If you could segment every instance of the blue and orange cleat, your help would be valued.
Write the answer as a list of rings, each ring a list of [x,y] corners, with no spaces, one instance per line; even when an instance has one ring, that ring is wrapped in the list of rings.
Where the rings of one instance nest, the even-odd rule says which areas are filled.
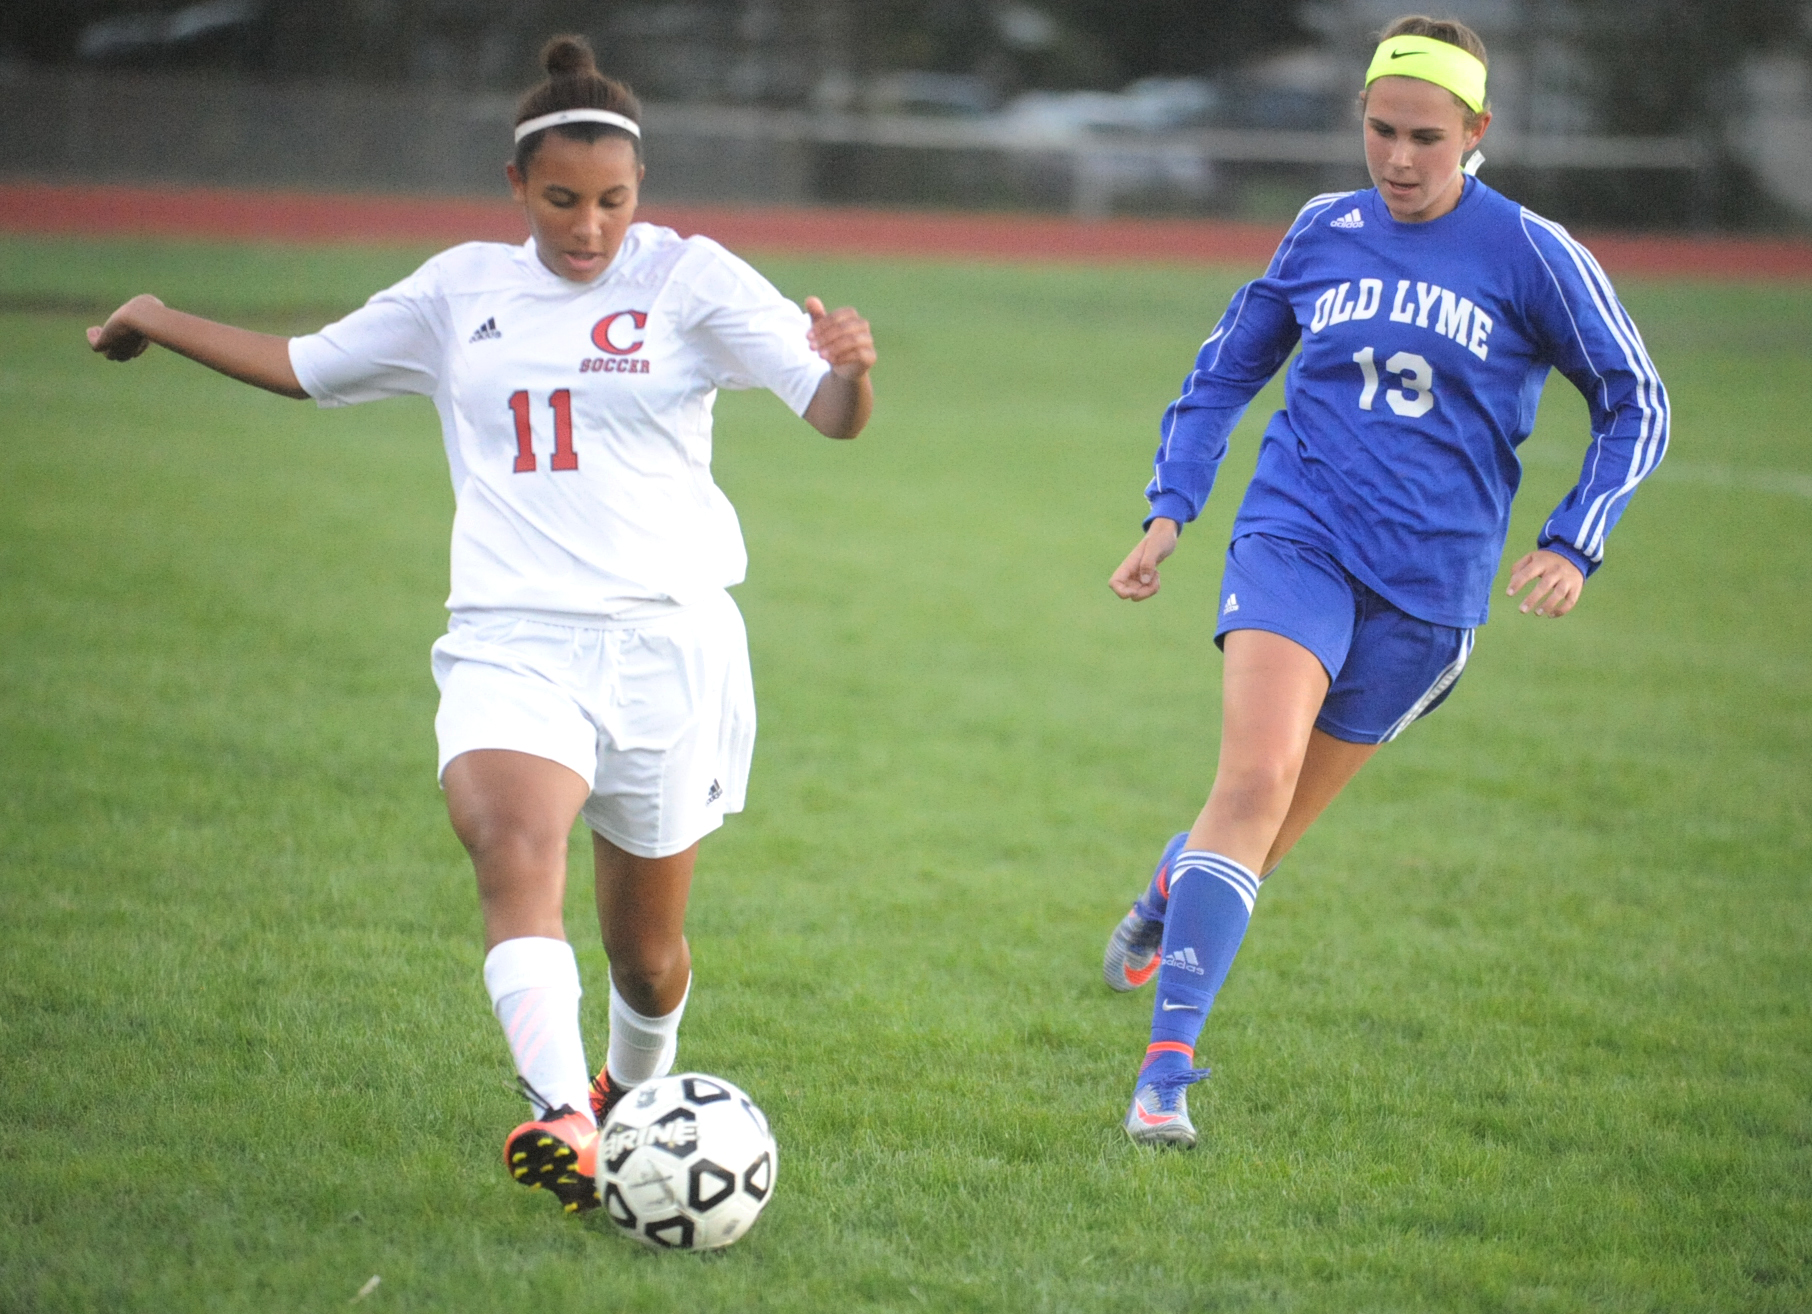
[[[565,1105],[545,1111],[544,1117],[521,1124],[508,1135],[504,1149],[505,1166],[513,1178],[531,1189],[545,1188],[555,1195],[567,1212],[583,1212],[601,1204],[595,1182],[598,1129],[587,1116]]]
[[[1107,984],[1118,993],[1132,991],[1146,984],[1158,972],[1164,924],[1161,907],[1150,907],[1150,895],[1154,889],[1160,901],[1169,899],[1169,868],[1187,842],[1187,832],[1175,836],[1167,843],[1152,877],[1151,888],[1134,905],[1110,935],[1103,961],[1103,974]],[[1147,915],[1153,911],[1159,914],[1155,917]]]
[[[1136,1144],[1193,1148],[1198,1135],[1188,1114],[1186,1093],[1188,1086],[1209,1077],[1210,1069],[1167,1070],[1148,1079],[1142,1073],[1123,1127],[1128,1135]]]
[[[1118,992],[1132,991],[1146,984],[1158,972],[1164,923],[1141,917],[1136,904],[1113,930],[1107,945],[1103,962],[1103,975],[1109,987]]]

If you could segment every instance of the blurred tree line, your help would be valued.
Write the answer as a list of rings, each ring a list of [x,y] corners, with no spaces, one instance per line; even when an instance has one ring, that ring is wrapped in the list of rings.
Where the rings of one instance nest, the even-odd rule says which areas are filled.
[[[1581,49],[1594,75],[1592,97],[1604,132],[1638,134],[1707,130],[1721,122],[1730,108],[1732,73],[1752,54],[1780,48],[1805,49],[1812,36],[1812,5],[1793,0],[1574,0]]]
[[[145,68],[217,69],[261,76],[421,82],[489,90],[515,89],[533,80],[539,42],[557,30],[591,34],[605,66],[625,73],[649,95],[749,103],[808,104],[830,84],[908,69],[981,78],[1000,98],[1025,89],[1116,88],[1142,75],[1215,75],[1317,40],[1312,10],[1376,19],[1388,9],[1365,0],[1281,3],[1265,0],[746,0],[311,0],[63,0],[59,3],[13,3],[0,10],[0,59]],[[1533,29],[1561,34],[1589,74],[1581,80],[1602,131],[1648,135],[1704,130],[1721,120],[1732,72],[1751,52],[1808,41],[1808,0],[1496,0],[1453,7],[1483,12],[1488,40]]]
[[[481,86],[515,85],[532,76],[534,50],[552,32],[577,29],[598,38],[603,63],[610,63],[610,37],[669,36],[671,45],[717,45],[729,52],[775,44],[844,61],[855,73],[911,68],[952,73],[995,72],[1012,84],[1055,88],[1116,86],[1145,73],[1209,73],[1307,38],[1288,6],[1257,0],[1060,0],[999,4],[946,0],[522,0],[311,0],[306,5],[244,0],[65,0],[55,4],[13,4],[0,11],[0,55],[44,64],[88,60],[144,68],[212,68],[262,74],[383,80],[432,78]],[[457,46],[455,60],[422,53]]]
[[[246,78],[427,86],[458,93],[512,93],[535,81],[537,49],[555,31],[589,34],[606,69],[626,78],[650,101],[979,114],[1025,91],[1116,90],[1151,75],[1214,79],[1223,124],[1302,127],[1349,125],[1359,62],[1380,28],[1415,0],[14,0],[0,6],[0,78],[19,64],[74,69],[215,72]],[[1576,222],[1626,225],[1761,226],[1812,221],[1812,158],[1801,159],[1812,124],[1812,0],[1458,0],[1426,7],[1472,20],[1494,51],[1501,131],[1537,136],[1574,132],[1698,138],[1711,163],[1694,171],[1493,169],[1492,181],[1528,203]],[[1320,78],[1312,94],[1298,85],[1280,98],[1267,70]],[[1278,107],[1295,95],[1293,118]]]

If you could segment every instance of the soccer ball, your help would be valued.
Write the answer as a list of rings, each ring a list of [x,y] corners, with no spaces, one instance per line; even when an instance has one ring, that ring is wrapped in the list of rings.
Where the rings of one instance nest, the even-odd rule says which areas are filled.
[[[720,1078],[694,1073],[655,1078],[638,1086],[617,1104],[600,1133],[597,1178],[606,1215],[621,1229],[652,1248],[704,1251],[726,1246],[749,1230],[772,1193],[777,1167],[777,1148],[764,1115],[743,1091]]]

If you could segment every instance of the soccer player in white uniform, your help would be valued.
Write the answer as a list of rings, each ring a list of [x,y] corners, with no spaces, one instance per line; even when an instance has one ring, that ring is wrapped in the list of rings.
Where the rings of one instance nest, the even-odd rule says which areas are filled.
[[[417,393],[435,402],[456,494],[448,633],[434,645],[440,775],[453,825],[475,865],[486,936],[485,982],[534,1116],[506,1137],[505,1166],[519,1182],[552,1190],[569,1211],[594,1207],[597,1127],[627,1090],[672,1068],[692,970],[682,926],[699,840],[742,806],[756,723],[744,628],[726,589],[743,578],[747,560],[734,510],[711,478],[712,410],[718,388],[767,387],[827,437],[854,438],[872,413],[873,336],[855,310],[792,305],[750,267],[712,241],[633,221],[642,173],[639,103],[624,85],[600,75],[583,38],[557,37],[542,54],[549,77],[520,103],[509,181],[533,234],[522,247],[474,242],[447,251],[321,333],[288,340],[187,316],[140,295],[87,334],[94,351],[128,361],[153,341],[245,382],[328,407]],[[593,832],[598,917],[611,968],[607,1061],[592,1077],[578,1027],[580,980],[562,920],[568,833],[579,815]]]
[[[1150,1033],[1124,1126],[1138,1143],[1194,1145],[1185,1091],[1208,1072],[1193,1065],[1197,1039],[1242,940],[1262,881],[1376,749],[1438,706],[1460,678],[1485,615],[1522,469],[1515,450],[1532,430],[1542,387],[1556,370],[1584,395],[1592,435],[1578,481],[1510,572],[1509,592],[1528,590],[1520,609],[1558,618],[1573,609],[1631,495],[1662,458],[1670,430],[1667,394],[1634,326],[1595,260],[1562,228],[1493,191],[1461,166],[1489,126],[1484,45],[1464,24],[1409,15],[1387,28],[1368,69],[1363,97],[1365,153],[1374,188],[1313,198],[1294,222],[1263,277],[1241,288],[1204,345],[1181,396],[1166,413],[1148,497],[1147,533],[1110,580],[1120,597],[1141,601],[1159,589],[1159,567],[1206,502],[1233,426],[1264,383],[1289,359],[1285,408],[1272,418],[1233,530],[1221,589],[1216,637],[1225,647],[1220,758],[1209,799],[1192,828],[1165,847],[1149,887],[1111,935],[1103,963],[1109,986],[1129,991],[1157,977]]]

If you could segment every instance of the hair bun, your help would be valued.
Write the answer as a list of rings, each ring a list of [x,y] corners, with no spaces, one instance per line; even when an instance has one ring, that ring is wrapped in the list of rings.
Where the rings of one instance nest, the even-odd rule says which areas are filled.
[[[541,56],[542,65],[550,77],[599,75],[594,55],[588,39],[579,35],[563,35],[552,38],[543,49]]]

